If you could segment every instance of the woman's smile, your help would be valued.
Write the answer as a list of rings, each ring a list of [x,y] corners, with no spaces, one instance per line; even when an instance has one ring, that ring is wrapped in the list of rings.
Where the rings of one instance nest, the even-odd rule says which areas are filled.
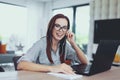
[[[64,35],[61,33],[57,33],[55,34],[59,37],[62,37]]]

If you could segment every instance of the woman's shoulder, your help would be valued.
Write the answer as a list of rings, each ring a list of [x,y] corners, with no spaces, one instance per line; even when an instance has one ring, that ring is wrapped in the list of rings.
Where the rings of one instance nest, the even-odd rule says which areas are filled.
[[[66,42],[66,49],[68,52],[72,52],[70,51],[74,52],[74,50],[70,43],[68,42]]]
[[[46,36],[44,36],[39,39],[41,41],[46,41]]]
[[[38,44],[45,44],[46,42],[46,36],[42,37],[38,40],[35,42]]]
[[[66,46],[67,48],[71,48],[72,47],[70,43],[67,41],[66,42]]]

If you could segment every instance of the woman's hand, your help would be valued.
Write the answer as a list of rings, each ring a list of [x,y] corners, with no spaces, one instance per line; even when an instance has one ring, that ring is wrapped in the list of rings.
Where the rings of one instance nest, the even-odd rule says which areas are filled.
[[[71,43],[75,42],[74,41],[74,33],[70,31],[67,31],[66,36],[67,36],[67,40]]]
[[[49,70],[52,72],[60,73],[59,72],[61,73],[70,74],[76,74],[72,71],[74,70],[68,65],[64,63],[62,63],[62,64],[54,66],[51,66],[53,67]]]

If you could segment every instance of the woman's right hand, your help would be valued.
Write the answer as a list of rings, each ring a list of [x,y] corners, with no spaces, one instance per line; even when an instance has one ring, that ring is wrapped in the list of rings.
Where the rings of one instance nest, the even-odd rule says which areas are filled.
[[[68,65],[64,63],[63,63],[59,65],[52,66],[50,70],[52,72],[59,73],[72,74],[76,74],[72,71],[74,70]]]

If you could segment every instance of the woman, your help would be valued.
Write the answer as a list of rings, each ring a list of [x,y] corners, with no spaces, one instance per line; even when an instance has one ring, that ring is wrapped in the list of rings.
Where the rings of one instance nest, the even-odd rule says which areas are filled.
[[[51,19],[49,23],[47,32],[46,37],[43,37],[32,46],[24,56],[22,56],[18,62],[18,66],[17,69],[20,70],[40,71],[45,72],[60,72],[68,74],[74,74],[74,72],[71,67],[67,64],[66,63],[65,64],[66,60],[71,60],[71,65],[75,64],[76,62],[78,63],[87,64],[88,62],[84,54],[79,48],[75,42],[73,38],[74,36],[72,32],[68,31],[70,26],[69,19],[65,16],[62,14],[57,14]],[[66,38],[68,41],[71,45],[70,45],[66,42]]]

